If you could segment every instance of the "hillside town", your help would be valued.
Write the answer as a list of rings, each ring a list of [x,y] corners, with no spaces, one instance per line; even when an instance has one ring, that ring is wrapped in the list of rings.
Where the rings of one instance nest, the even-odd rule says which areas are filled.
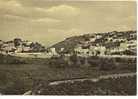
[[[126,31],[122,32],[112,31],[114,32],[101,33],[97,33],[93,34],[93,33],[80,36],[78,37],[82,39],[81,40],[76,37],[75,37],[76,39],[75,40],[79,39],[78,40],[75,46],[72,47],[73,50],[71,52],[69,48],[66,48],[66,46],[59,46],[61,47],[57,49],[56,45],[55,47],[45,48],[44,46],[37,42],[32,42],[27,40],[23,40],[19,38],[15,38],[14,40],[8,41],[5,42],[5,41],[0,40],[0,53],[5,55],[9,55],[23,57],[43,58],[50,58],[54,56],[58,57],[62,55],[66,56],[70,56],[74,54],[76,54],[77,56],[86,57],[93,56],[97,56],[116,55],[136,55],[136,48],[137,44],[136,39],[136,31]],[[62,42],[67,42],[65,41],[72,38],[73,37],[69,38]],[[68,46],[70,46],[69,43]]]
[[[112,31],[114,32],[102,33],[92,35],[88,34],[89,35],[84,35],[84,39],[85,38],[83,42],[79,42],[75,48],[76,49],[74,49],[77,54],[77,55],[81,56],[86,55],[91,56],[95,56],[99,55],[97,56],[110,55],[136,55],[136,48],[137,44],[136,39],[136,31],[132,31],[120,32]]]
[[[0,41],[0,50],[1,52],[10,53],[18,53],[33,52],[43,52],[45,49],[45,47],[40,44],[36,42],[36,43],[26,40],[23,41],[23,40],[19,38],[15,38],[13,41],[9,41],[5,42],[1,40]]]
[[[42,45],[37,42],[32,42],[27,40],[23,40],[19,38],[15,38],[13,41],[9,41],[5,42],[1,40],[0,41],[0,53],[6,55],[16,56],[23,57],[32,57],[37,58],[37,56],[43,57],[44,56],[46,58],[54,55],[58,55],[57,54],[55,50],[55,48],[51,48],[50,50],[46,50],[46,48]]]

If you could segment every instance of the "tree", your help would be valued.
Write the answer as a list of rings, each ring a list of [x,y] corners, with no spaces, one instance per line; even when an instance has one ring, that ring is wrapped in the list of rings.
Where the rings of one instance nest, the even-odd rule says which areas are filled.
[[[15,47],[20,46],[22,41],[20,38],[16,38],[15,37],[14,42]]]
[[[40,44],[37,42],[35,43],[31,43],[30,48],[32,48],[33,52],[40,52],[43,51],[41,52],[45,51],[45,47]]]

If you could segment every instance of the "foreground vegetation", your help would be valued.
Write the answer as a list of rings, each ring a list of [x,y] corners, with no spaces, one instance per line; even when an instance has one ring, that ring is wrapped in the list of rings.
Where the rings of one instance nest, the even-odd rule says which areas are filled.
[[[79,67],[75,68],[77,67],[72,68],[68,67],[64,68],[50,68],[49,66],[45,65],[31,65],[27,64],[21,65],[21,64],[16,65],[12,64],[13,65],[0,65],[0,93],[5,94],[18,95],[23,94],[27,91],[29,90],[33,90],[37,88],[39,84],[43,83],[46,84],[47,84],[53,81],[60,80],[70,79],[81,78],[94,78],[100,76],[98,75],[112,74],[119,73],[136,72],[132,70],[95,70],[91,67],[85,67],[87,68]],[[133,82],[129,82],[134,84],[132,85],[135,86],[137,85]],[[128,82],[124,81],[124,83],[128,84]],[[108,83],[107,85],[104,86],[108,86]],[[65,94],[67,94],[68,93],[63,93]],[[130,81],[132,81],[131,78]],[[63,94],[62,93],[58,93],[61,94]],[[129,87],[131,88],[130,85]],[[83,91],[83,86],[82,89]],[[84,93],[79,93],[82,94]],[[88,84],[87,86],[89,86]],[[116,87],[115,85],[114,87]],[[51,88],[50,86],[49,88]],[[51,90],[53,90],[52,88]],[[55,92],[54,94],[56,94]],[[122,81],[123,83],[123,80]],[[84,88],[85,90],[85,87]]]
[[[122,73],[136,72],[136,59],[125,59],[115,58],[117,59],[108,58],[90,57],[88,60],[88,64],[84,64],[86,60],[82,58],[78,58],[81,60],[81,65],[77,63],[76,57],[71,57],[70,62],[71,60],[71,64],[69,66],[68,61],[65,61],[63,57],[57,58],[53,58],[49,60],[45,59],[39,59],[23,58],[7,56],[2,56],[1,54],[0,59],[0,92],[1,94],[14,95],[20,95],[25,93],[26,91],[31,90],[37,90],[37,88],[39,84],[44,83],[44,88],[41,94],[52,95],[135,95],[136,91],[136,77],[130,78],[124,78],[113,80],[115,79],[102,80],[96,83],[93,83],[88,81],[81,83],[82,82],[77,82],[73,84],[63,84],[56,86],[47,86],[47,84],[53,81],[58,80],[72,79],[79,78],[93,78],[97,77],[101,75],[111,74]],[[129,84],[128,86],[124,84]],[[35,93],[38,94],[40,93]]]
[[[47,95],[136,95],[136,76],[133,77],[129,77],[125,78],[125,77],[113,79],[109,78],[111,79],[104,79],[97,82],[92,82],[88,80],[89,81],[80,82],[76,81],[75,83],[63,83],[58,85],[46,86],[41,87],[41,89],[34,94]]]

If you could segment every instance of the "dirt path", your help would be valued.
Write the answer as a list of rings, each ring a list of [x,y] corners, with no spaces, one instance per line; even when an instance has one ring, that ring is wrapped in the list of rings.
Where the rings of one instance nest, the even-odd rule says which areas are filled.
[[[88,80],[94,82],[96,82],[102,79],[116,78],[127,77],[132,77],[136,75],[136,73],[125,73],[121,74],[117,74],[103,75],[96,78],[89,78],[77,79],[69,80],[55,81],[50,83],[49,85],[57,85],[61,83],[75,83],[73,82],[78,81],[82,82]]]

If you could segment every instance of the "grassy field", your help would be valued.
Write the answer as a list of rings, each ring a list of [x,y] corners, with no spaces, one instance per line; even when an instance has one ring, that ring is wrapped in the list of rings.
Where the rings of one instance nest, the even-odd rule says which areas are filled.
[[[38,83],[43,82],[48,83],[52,81],[65,79],[82,78],[93,78],[103,74],[118,73],[129,72],[133,72],[129,70],[119,71],[115,70],[109,71],[99,71],[95,70],[90,67],[86,68],[68,68],[70,67],[64,68],[50,68],[49,66],[45,65],[22,64],[18,65],[20,64],[13,65],[15,64],[9,65],[3,65],[1,63],[0,68],[0,92],[3,94],[22,94],[27,91],[31,89],[32,89],[38,85]]]
[[[48,59],[38,59],[22,58],[7,56],[0,56],[0,93],[5,94],[23,94],[23,93],[36,87],[39,83],[43,82],[48,83],[52,81],[60,80],[65,79],[84,78],[94,78],[100,75],[108,74],[123,73],[132,72],[136,72],[136,67],[134,62],[128,62],[130,63],[129,65],[124,63],[124,61],[123,60],[121,64],[124,66],[118,65],[116,65],[123,68],[116,69],[112,68],[108,69],[105,69],[105,68],[112,67],[112,64],[108,64],[106,67],[106,64],[111,60],[109,60],[105,62],[106,59],[103,60],[104,64],[102,65],[102,61],[98,60],[98,61],[90,59],[90,61],[93,65],[96,61],[96,63],[99,66],[104,66],[104,68],[103,70],[101,67],[97,69],[93,68],[94,67],[98,66],[96,64],[95,66],[91,65],[90,67],[80,66],[75,66],[75,64],[70,67],[71,66],[66,66],[62,60],[61,59],[59,63],[57,60],[51,61],[56,63],[52,64],[51,66]],[[58,66],[62,63],[63,66]]]
[[[136,95],[136,76],[132,77],[125,77],[113,79],[103,79],[97,82],[92,82],[88,80],[86,81],[81,82],[77,81],[73,83],[62,83],[58,85],[46,86],[42,86],[44,87],[39,88],[39,90],[37,90],[35,94],[40,95]],[[37,93],[38,92],[40,93]]]
[[[62,79],[80,78],[85,77],[94,77],[98,75],[97,72],[89,69],[79,68],[50,68],[49,66],[43,65],[32,65],[28,64],[16,65],[11,64],[13,65],[0,65],[0,92],[4,94],[22,94],[26,91],[31,89],[35,86],[36,86],[38,82],[45,81],[46,83],[50,81]]]

